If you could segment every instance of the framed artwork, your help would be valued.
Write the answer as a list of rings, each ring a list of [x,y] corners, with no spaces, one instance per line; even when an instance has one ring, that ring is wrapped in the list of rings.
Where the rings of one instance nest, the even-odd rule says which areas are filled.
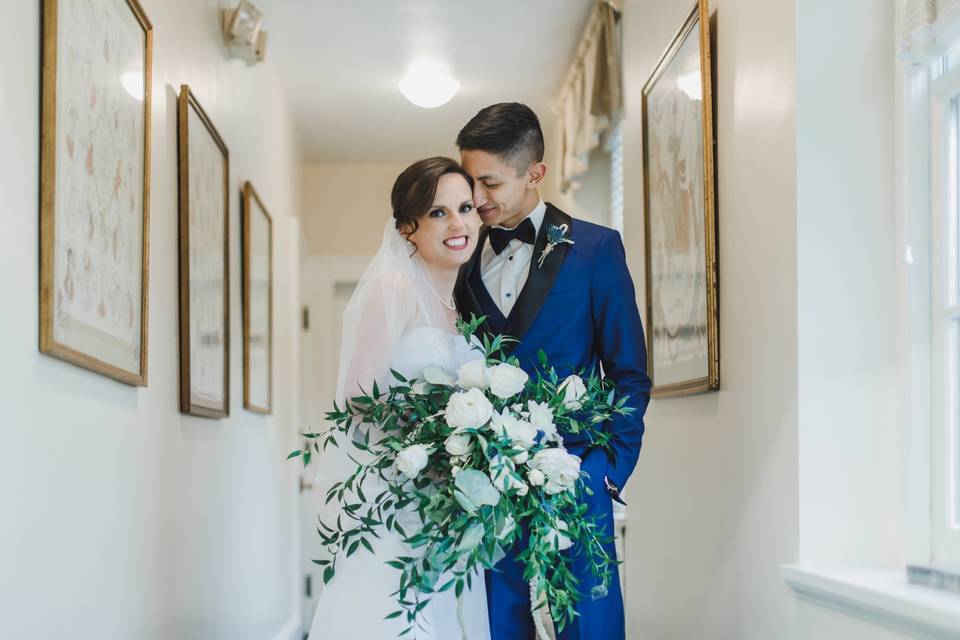
[[[242,192],[242,259],[244,395],[244,407],[257,413],[270,414],[272,410],[272,295],[273,291],[272,250],[272,219],[249,180],[244,185]]]
[[[182,412],[207,417],[223,417],[229,415],[229,245],[228,150],[211,121],[187,85],[182,85],[178,101],[179,249],[180,329],[180,407]]]
[[[719,334],[716,225],[716,209],[710,39],[707,0],[699,1],[662,56],[642,92],[642,107],[647,319],[649,339],[648,362],[655,397],[683,395],[719,389]]]
[[[136,0],[43,0],[40,208],[40,351],[132,385],[147,386],[148,297],[152,26]]]

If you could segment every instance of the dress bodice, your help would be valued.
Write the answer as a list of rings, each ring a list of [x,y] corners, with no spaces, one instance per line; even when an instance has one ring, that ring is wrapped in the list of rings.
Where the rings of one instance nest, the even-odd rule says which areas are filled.
[[[466,362],[483,358],[483,354],[471,347],[461,335],[430,327],[421,327],[403,336],[391,361],[391,368],[407,378],[423,379],[423,370],[430,365],[439,366],[455,375],[458,368]]]

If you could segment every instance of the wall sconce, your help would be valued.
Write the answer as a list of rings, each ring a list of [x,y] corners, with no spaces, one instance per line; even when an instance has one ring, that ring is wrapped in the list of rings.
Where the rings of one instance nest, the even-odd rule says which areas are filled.
[[[261,30],[262,12],[247,0],[241,0],[234,10],[225,9],[221,11],[225,43],[232,57],[244,60],[248,66],[264,61],[267,38],[267,32]]]

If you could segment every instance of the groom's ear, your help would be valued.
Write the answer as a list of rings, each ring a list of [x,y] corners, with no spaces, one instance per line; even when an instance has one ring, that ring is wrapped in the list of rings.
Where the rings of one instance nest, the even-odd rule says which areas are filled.
[[[531,165],[527,172],[526,188],[531,189],[535,189],[539,187],[547,172],[547,167],[543,162],[538,162]]]

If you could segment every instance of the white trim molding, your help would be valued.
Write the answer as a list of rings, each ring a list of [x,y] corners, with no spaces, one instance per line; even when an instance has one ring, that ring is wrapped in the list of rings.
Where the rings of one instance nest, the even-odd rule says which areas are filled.
[[[831,568],[807,564],[781,565],[781,575],[803,601],[822,606],[925,640],[940,640],[960,638],[960,598],[956,594],[907,583],[905,569],[892,567],[854,568]]]

